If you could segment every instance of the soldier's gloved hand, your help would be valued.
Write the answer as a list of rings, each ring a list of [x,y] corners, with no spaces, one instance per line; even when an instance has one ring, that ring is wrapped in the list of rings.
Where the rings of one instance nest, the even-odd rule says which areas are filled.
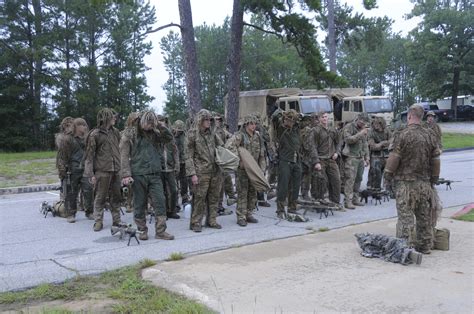
[[[439,180],[439,176],[432,176],[430,180],[430,181],[432,185],[432,186],[437,185]]]

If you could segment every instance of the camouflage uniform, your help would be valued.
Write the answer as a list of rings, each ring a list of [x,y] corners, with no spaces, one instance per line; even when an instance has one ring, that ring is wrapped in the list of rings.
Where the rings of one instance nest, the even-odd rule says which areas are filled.
[[[385,168],[386,158],[388,158],[388,148],[391,136],[390,132],[386,126],[385,120],[380,117],[375,117],[372,121],[372,126],[368,134],[368,144],[370,152],[370,167],[368,177],[368,188],[379,190],[381,189],[381,185],[384,168]]]
[[[216,219],[217,215],[217,208],[219,199],[220,187],[220,170],[215,161],[215,150],[217,146],[222,146],[223,144],[220,138],[212,132],[211,128],[204,128],[203,125],[205,120],[213,118],[208,110],[200,110],[196,119],[194,127],[189,131],[185,146],[186,164],[186,175],[190,177],[196,175],[199,183],[193,186],[193,204],[190,227],[194,232],[200,232],[202,221],[207,208],[209,208],[207,224],[213,228],[221,228]]]
[[[237,173],[237,191],[238,195],[237,204],[237,223],[242,226],[244,226],[249,222],[254,223],[258,222],[252,215],[256,205],[257,199],[257,193],[250,180],[245,170],[242,166],[239,166]],[[238,148],[242,147],[249,151],[252,156],[259,165],[263,172],[265,167],[264,143],[258,131],[256,131],[252,134],[246,131],[247,124],[252,123],[256,124],[256,119],[252,116],[248,116],[244,118],[244,122],[239,132],[238,132],[230,139],[226,145],[233,152],[238,155]]]
[[[433,132],[434,136],[434,137],[438,143],[439,148],[442,149],[442,133],[441,129],[437,123],[435,122],[437,121],[431,120],[433,121],[426,121],[421,125],[429,129]],[[432,116],[433,118],[437,116],[436,115],[433,111],[428,111],[426,114],[427,120],[429,116]]]
[[[300,133],[302,142],[301,149],[302,170],[301,189],[301,194],[303,199],[308,200],[309,198],[309,193],[313,176],[312,162],[311,160],[310,151],[312,147],[309,144],[310,140],[309,138],[312,130],[312,126],[308,120],[303,120],[300,125],[301,129]]]
[[[87,178],[83,177],[84,169],[84,165],[83,161],[85,145],[83,138],[69,134],[60,134],[57,138],[58,149],[57,158],[57,167],[61,181],[69,180],[67,194],[65,197],[65,210],[67,211],[68,221],[74,222],[74,218],[77,211],[77,202],[79,191],[82,190],[83,205],[85,209],[86,217],[91,218],[93,217],[93,188]],[[82,119],[74,119],[79,121],[87,126],[86,122]]]
[[[156,116],[151,112],[143,112],[140,117],[140,121],[136,126],[125,129],[122,136],[120,144],[120,150],[122,165],[121,175],[124,179],[132,177],[133,181],[132,187],[134,195],[134,220],[139,231],[145,232],[139,237],[144,240],[148,239],[147,234],[146,215],[148,204],[148,199],[151,199],[152,206],[155,212],[155,238],[172,239],[173,237],[165,232],[166,228],[166,205],[161,174],[163,169],[163,148],[162,144],[170,142],[173,138],[170,130],[156,121]],[[153,127],[149,130],[145,130],[143,126],[148,124]]]
[[[411,245],[415,244],[417,250],[423,253],[429,253],[433,237],[432,226],[439,205],[436,191],[429,183],[436,181],[439,175],[440,162],[439,158],[440,152],[436,141],[430,132],[418,124],[411,124],[402,130],[394,143],[394,150],[390,153],[385,170],[385,177],[386,181],[397,180],[396,196],[398,219],[396,236],[408,240]],[[416,216],[416,241],[414,241],[415,218]]]
[[[321,170],[315,172],[315,178],[312,185],[319,187],[312,193],[313,198],[318,199],[323,199],[328,188],[329,190],[329,200],[338,204],[340,203],[340,189],[341,185],[340,178],[339,167],[335,159],[333,159],[334,154],[340,156],[341,152],[342,141],[339,134],[335,128],[331,127],[325,127],[320,124],[311,131],[309,143],[305,144],[312,148],[311,151],[312,169],[314,169],[314,165],[319,163],[321,167]]]
[[[354,121],[346,125],[343,129],[343,137],[345,144],[342,154],[344,157],[344,168],[345,182],[344,187],[345,203],[345,207],[349,209],[354,209],[353,205],[364,206],[359,200],[359,192],[364,170],[364,162],[369,162],[369,155],[367,139],[367,135],[361,132],[364,129],[358,127],[358,123],[363,122],[368,124],[368,116],[365,114],[359,114],[358,118]]]
[[[185,152],[185,141],[186,135],[184,131],[184,124],[181,120],[177,120],[173,125],[174,138],[179,155],[179,170],[178,179],[180,187],[180,194],[183,204],[188,202],[188,177],[186,176],[185,165],[185,159],[186,161]]]
[[[179,161],[178,150],[174,141],[170,141],[170,142],[162,144],[163,153],[162,166],[162,177],[164,189],[166,200],[167,210],[167,214],[168,218],[173,218],[177,219],[180,218],[177,212],[177,189],[176,178],[175,173],[179,173]]]
[[[110,202],[110,209],[113,221],[113,225],[117,225],[121,223],[120,214],[121,195],[120,168],[120,154],[119,150],[120,132],[110,122],[115,119],[113,111],[109,107],[99,111],[97,118],[98,123],[98,127],[92,130],[89,134],[86,141],[86,152],[84,176],[87,178],[95,177],[96,181],[95,185],[94,214],[95,218],[94,231],[98,231],[102,229],[103,223],[103,212],[108,198]]]
[[[271,142],[271,138],[269,132],[266,127],[262,125],[261,118],[260,114],[255,114],[257,123],[256,130],[260,135],[263,141],[264,149],[265,149],[264,154],[267,160],[268,158],[267,165],[267,169],[263,170],[266,171],[269,178],[270,184],[274,183],[276,179],[276,171],[277,167],[275,151]],[[267,207],[272,206],[266,201],[264,192],[257,192],[257,198],[259,206]]]
[[[284,204],[286,199],[288,199],[288,212],[296,212],[296,202],[300,188],[302,168],[301,167],[301,157],[300,153],[301,145],[301,140],[300,131],[296,123],[291,127],[285,125],[285,120],[289,120],[297,123],[299,119],[299,114],[294,110],[282,112],[278,110],[273,113],[272,118],[276,131],[276,139],[278,142],[278,154],[279,158],[278,171],[277,208],[277,215],[281,218],[284,214]]]

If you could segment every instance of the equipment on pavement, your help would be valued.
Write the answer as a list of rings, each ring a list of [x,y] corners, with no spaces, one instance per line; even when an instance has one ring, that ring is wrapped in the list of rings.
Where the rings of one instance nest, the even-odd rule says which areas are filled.
[[[360,201],[364,200],[367,205],[368,201],[368,198],[371,197],[371,201],[375,199],[375,205],[377,205],[377,203],[381,205],[382,201],[387,202],[390,200],[390,194],[387,190],[375,189],[367,189],[360,192]]]
[[[56,213],[53,207],[48,202],[44,201],[43,201],[40,208],[40,213],[44,215],[44,218],[46,218],[49,212],[51,213],[54,218],[56,215]]]
[[[327,218],[329,214],[334,215],[332,210],[341,210],[342,208],[336,204],[329,201],[323,200],[308,200],[298,199],[297,202],[300,206],[302,208],[305,210],[303,214],[303,216],[305,216],[307,211],[310,210],[314,210],[315,212],[320,214],[320,219],[321,219],[323,215]]]
[[[452,190],[451,183],[456,182],[461,182],[463,181],[458,181],[450,180],[442,178],[439,178],[436,183],[436,185],[446,184],[446,190],[448,190],[448,187],[451,191]]]
[[[137,244],[141,244],[140,243],[136,235],[138,234],[142,234],[143,232],[136,229],[131,226],[133,225],[129,224],[122,223],[114,227],[113,225],[111,228],[111,234],[114,235],[118,233],[119,233],[119,239],[123,239],[124,235],[128,235],[128,242],[127,246],[131,245],[130,244],[131,239],[134,238],[137,242]]]

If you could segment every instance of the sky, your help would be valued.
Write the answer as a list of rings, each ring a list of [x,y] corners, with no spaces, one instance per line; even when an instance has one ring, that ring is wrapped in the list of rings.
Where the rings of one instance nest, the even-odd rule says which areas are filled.
[[[145,57],[145,63],[150,69],[146,73],[149,94],[155,98],[151,105],[157,112],[161,113],[166,100],[166,96],[162,86],[168,80],[168,75],[161,60],[163,59],[159,45],[161,38],[167,34],[172,30],[179,33],[178,27],[172,27],[150,34],[147,39],[152,41],[153,45],[153,49],[151,54]],[[355,8],[354,11],[364,13],[365,17],[387,16],[394,21],[392,28],[395,32],[400,32],[405,35],[414,28],[419,20],[412,19],[407,21],[404,16],[412,11],[413,5],[409,0],[377,0],[378,8],[368,11],[364,9],[362,4],[363,0],[340,0]],[[210,25],[214,24],[221,25],[225,17],[232,15],[233,0],[190,0],[193,17],[193,24],[195,27],[204,23]],[[155,6],[157,21],[154,27],[157,27],[171,23],[179,24],[179,19],[178,0],[150,0],[151,4]]]

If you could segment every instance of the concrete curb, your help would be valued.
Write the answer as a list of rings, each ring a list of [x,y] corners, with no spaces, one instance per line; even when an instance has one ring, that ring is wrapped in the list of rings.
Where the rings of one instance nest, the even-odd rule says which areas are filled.
[[[474,147],[466,147],[462,148],[454,148],[443,150],[443,152],[455,152],[469,150],[474,150]]]
[[[24,186],[16,187],[4,188],[0,188],[0,196],[4,195],[15,194],[23,193],[40,192],[45,191],[56,190],[61,186],[58,184],[46,184],[44,185],[38,185]]]

